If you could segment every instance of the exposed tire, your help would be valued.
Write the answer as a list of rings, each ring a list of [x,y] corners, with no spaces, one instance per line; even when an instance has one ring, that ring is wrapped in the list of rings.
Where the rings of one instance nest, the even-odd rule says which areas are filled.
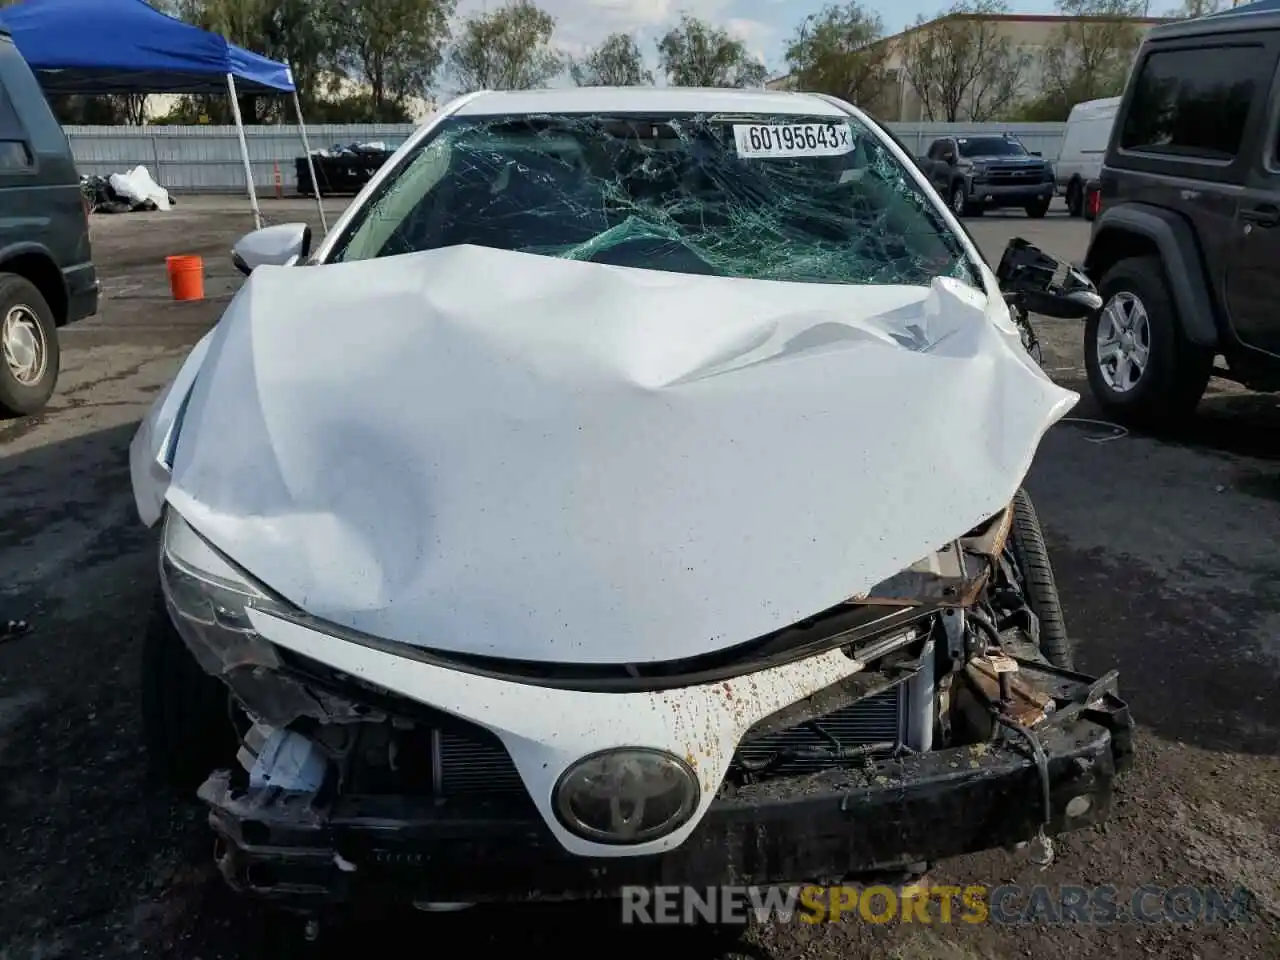
[[[973,209],[968,200],[965,185],[962,180],[957,180],[952,184],[949,196],[949,202],[953,213],[958,217],[971,215]]]
[[[37,413],[47,404],[55,389],[59,371],[60,353],[54,314],[38,288],[24,277],[9,273],[0,273],[0,415],[21,416]]]
[[[1034,219],[1040,219],[1045,216],[1049,208],[1051,201],[1050,197],[1028,203],[1024,208],[1027,216]]]
[[[1050,665],[1069,670],[1073,669],[1074,660],[1067,632],[1054,576],[1039,521],[1028,493],[1020,488],[1013,500],[1013,519],[1010,535],[1010,546],[1023,580],[1022,586],[1028,605],[1039,621],[1039,650]]]
[[[154,785],[192,793],[216,767],[226,766],[236,753],[237,739],[228,713],[229,691],[221,682],[203,671],[171,623],[162,593],[157,591],[143,640],[141,680],[143,735],[147,754],[149,778]]]
[[[1086,371],[1093,395],[1108,416],[1119,421],[1150,428],[1172,425],[1192,415],[1205,389],[1212,370],[1213,351],[1193,345],[1184,335],[1159,257],[1145,256],[1121,260],[1106,271],[1098,288],[1105,306],[1085,324],[1084,354]],[[1134,365],[1125,365],[1126,376],[1122,376],[1119,364],[1100,358],[1099,332],[1106,341],[1122,325],[1145,326],[1145,334],[1131,334],[1134,344],[1141,347],[1145,359],[1140,374],[1133,376]],[[1145,319],[1141,323],[1135,318],[1140,314]]]
[[[1084,215],[1084,190],[1081,181],[1073,178],[1069,183],[1066,192],[1066,203],[1070,217],[1080,217]]]

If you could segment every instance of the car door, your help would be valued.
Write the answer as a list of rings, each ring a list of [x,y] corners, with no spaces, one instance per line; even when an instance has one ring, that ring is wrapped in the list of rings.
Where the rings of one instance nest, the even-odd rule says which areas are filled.
[[[1260,117],[1254,137],[1246,135],[1241,147],[1250,153],[1243,189],[1237,196],[1232,255],[1228,258],[1224,283],[1229,319],[1236,334],[1246,346],[1280,357],[1280,316],[1275,307],[1280,294],[1280,190],[1280,73],[1275,67],[1280,44],[1280,34],[1275,34],[1269,45],[1272,80],[1267,111]]]

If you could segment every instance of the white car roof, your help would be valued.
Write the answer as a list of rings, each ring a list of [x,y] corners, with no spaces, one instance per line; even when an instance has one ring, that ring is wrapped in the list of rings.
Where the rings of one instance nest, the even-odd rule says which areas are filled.
[[[479,116],[572,113],[738,113],[843,117],[849,115],[838,106],[814,94],[780,91],[675,87],[585,87],[520,91],[486,91],[467,97],[453,113],[458,116]]]

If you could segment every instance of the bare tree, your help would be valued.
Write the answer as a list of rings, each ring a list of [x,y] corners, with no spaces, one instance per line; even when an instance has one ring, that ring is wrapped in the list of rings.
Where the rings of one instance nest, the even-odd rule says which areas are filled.
[[[1142,0],[1058,0],[1057,8],[1066,19],[1054,32],[1044,52],[1042,99],[1068,111],[1073,104],[1119,94],[1122,90],[1143,33],[1142,27],[1134,21],[1142,17],[1145,8]]]
[[[593,49],[580,61],[571,62],[569,70],[572,78],[578,86],[628,86],[651,85],[654,80],[652,72],[645,68],[642,54],[638,45],[631,35],[619,32],[609,35],[600,45]]]
[[[761,87],[767,78],[766,67],[750,55],[742,41],[733,37],[725,30],[686,14],[681,16],[681,21],[657,42],[659,63],[671,86],[717,87]]]
[[[914,28],[907,33],[901,48],[902,70],[919,97],[926,120],[953,122],[963,119],[978,122],[994,119],[1007,112],[1019,98],[1029,57],[1000,32],[999,23],[991,18],[1009,11],[1003,0],[962,0],[941,17],[927,22],[921,17]]]
[[[1184,0],[1172,15],[1177,18],[1184,19],[1193,19],[1219,12],[1223,7],[1222,0]]]
[[[802,90],[826,93],[862,106],[869,106],[877,101],[886,87],[889,50],[882,38],[883,30],[882,21],[876,13],[854,1],[843,5],[831,4],[809,16],[798,26],[785,54],[795,85]]]
[[[555,19],[528,0],[513,0],[493,12],[476,15],[466,21],[448,58],[448,64],[462,91],[485,89],[530,89],[543,85],[562,70],[562,57],[551,45]]]

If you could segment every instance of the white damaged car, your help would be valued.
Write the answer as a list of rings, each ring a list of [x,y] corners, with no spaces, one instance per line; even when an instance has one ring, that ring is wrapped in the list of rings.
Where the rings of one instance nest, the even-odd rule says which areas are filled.
[[[153,768],[207,803],[221,871],[236,888],[305,909],[374,892],[417,904],[610,895],[626,884],[758,885],[918,871],[942,857],[1029,841],[1043,853],[1054,835],[1107,817],[1114,778],[1130,757],[1130,720],[1111,673],[1099,680],[1076,675],[1041,531],[1022,484],[1043,433],[1076,403],[1028,357],[994,274],[910,158],[880,126],[850,105],[819,95],[680,89],[575,90],[470,94],[448,105],[393,156],[314,252],[305,225],[271,226],[241,240],[234,258],[251,276],[142,423],[130,451],[140,518],[162,529],[156,607],[144,642],[145,727]]]

